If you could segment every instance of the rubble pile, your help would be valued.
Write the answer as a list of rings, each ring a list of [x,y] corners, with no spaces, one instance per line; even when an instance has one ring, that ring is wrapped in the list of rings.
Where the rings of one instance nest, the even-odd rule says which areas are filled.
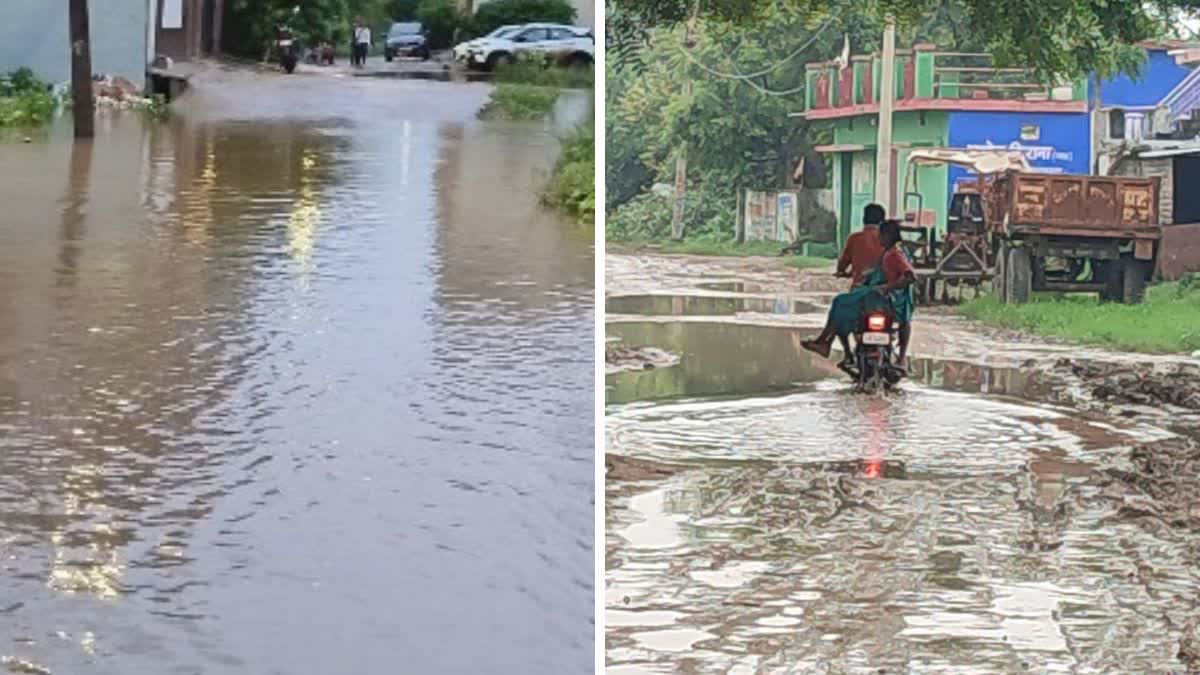
[[[141,95],[141,91],[134,83],[127,79],[119,76],[115,77],[104,75],[98,75],[93,78],[93,95],[96,105],[100,107],[123,109],[148,106],[152,104],[152,100]]]
[[[1172,526],[1200,531],[1200,497],[1195,488],[1200,478],[1200,444],[1191,438],[1179,437],[1135,447],[1129,454],[1132,470],[1111,468],[1104,471],[1100,482],[1101,496],[1112,502],[1118,517],[1134,519],[1147,518],[1160,521]]]
[[[1148,364],[1122,364],[1060,359],[1049,364],[1028,363],[1025,367],[1034,369],[1037,381],[1048,389],[1046,397],[1055,402],[1087,407],[1130,405],[1155,407],[1172,406],[1187,411],[1200,412],[1200,366],[1185,364],[1158,365]]]
[[[629,371],[649,370],[672,366],[680,361],[678,356],[654,347],[626,347],[615,344],[613,339],[609,339],[605,347],[605,361],[607,374]]]

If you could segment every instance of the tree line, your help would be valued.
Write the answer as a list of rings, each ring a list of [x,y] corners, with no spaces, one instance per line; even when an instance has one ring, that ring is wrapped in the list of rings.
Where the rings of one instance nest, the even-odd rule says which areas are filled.
[[[804,108],[805,63],[827,60],[841,53],[846,40],[855,54],[878,52],[887,16],[898,18],[897,45],[931,42],[949,51],[993,53],[999,64],[1028,68],[1046,79],[1090,73],[1137,72],[1145,56],[1137,41],[1167,38],[1180,22],[1163,18],[1200,9],[1200,0],[1171,0],[1172,7],[1111,0],[895,0],[868,3],[846,0],[788,0],[769,2],[746,0],[707,0],[701,4],[668,0],[608,0],[606,11],[607,66],[606,81],[606,193],[607,235],[614,240],[656,240],[670,236],[671,200],[664,197],[675,177],[675,159],[686,147],[687,183],[685,223],[689,238],[732,239],[738,189],[772,189],[791,185],[791,172],[801,158],[811,158],[813,146],[830,141],[828,127],[788,115]],[[801,217],[810,221],[833,218],[802,191]]]
[[[276,26],[286,21],[305,44],[329,43],[337,46],[350,45],[354,18],[361,17],[380,40],[393,22],[417,21],[427,29],[431,49],[449,48],[456,41],[486,34],[503,25],[537,22],[573,23],[577,14],[574,8],[567,0],[489,0],[474,6],[478,0],[468,0],[465,4],[450,0],[292,0],[231,0],[226,9],[222,47],[227,53],[260,59],[270,46]],[[299,14],[292,15],[295,7],[300,7]]]

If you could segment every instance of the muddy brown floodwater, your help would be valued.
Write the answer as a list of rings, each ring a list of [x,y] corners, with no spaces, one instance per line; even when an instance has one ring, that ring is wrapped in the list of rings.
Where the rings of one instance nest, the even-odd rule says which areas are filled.
[[[590,114],[586,96],[566,95],[547,124],[494,124],[474,120],[490,89],[484,85],[267,76],[215,70],[202,76],[169,123],[147,126],[137,115],[105,116],[94,143],[74,145],[62,124],[32,143],[0,147],[0,671],[66,674],[478,672],[561,673],[590,671],[593,655],[593,233],[538,207],[536,195],[557,155],[557,133]]]
[[[1174,465],[1193,477],[1198,455],[1158,414],[1107,416],[1054,404],[1038,373],[994,341],[985,360],[971,346],[950,359],[963,325],[946,317],[923,315],[914,330],[941,334],[945,349],[915,355],[911,379],[896,396],[855,396],[842,374],[798,344],[820,323],[821,308],[806,318],[797,314],[826,289],[769,264],[608,255],[609,291],[606,337],[623,345],[661,349],[679,360],[667,367],[609,373],[606,384],[606,659],[609,672],[857,673],[1182,672],[1195,661],[1200,570],[1200,502],[1188,501],[1188,478],[1173,480]],[[740,264],[749,282],[712,282],[714,270],[733,271]],[[1174,464],[1164,453],[1173,445],[1186,460]],[[1157,479],[1144,465],[1162,456]],[[1012,348],[1020,353],[1044,347],[1025,343]],[[744,294],[769,294],[765,305]]]

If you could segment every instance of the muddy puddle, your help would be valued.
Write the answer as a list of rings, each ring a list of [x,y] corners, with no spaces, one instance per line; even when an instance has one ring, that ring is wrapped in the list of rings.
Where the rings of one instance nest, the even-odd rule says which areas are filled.
[[[682,361],[668,369],[610,376],[606,423],[606,452],[671,468],[607,484],[606,576],[607,660],[610,672],[977,672],[1182,671],[1177,654],[1200,595],[1196,564],[1200,538],[1185,529],[1149,526],[1121,516],[1120,499],[1103,498],[1102,467],[1126,467],[1129,447],[1171,436],[1153,425],[1092,419],[1021,398],[1030,386],[1016,371],[920,360],[902,394],[884,397],[852,395],[842,379],[800,349],[795,329],[706,323],[620,323],[607,326],[608,333],[678,351]]]
[[[730,280],[732,281],[713,281],[697,283],[695,287],[705,290],[743,294],[763,293],[765,289],[764,285],[748,282]]]
[[[65,122],[35,142],[0,146],[0,503],[0,671],[66,673],[328,673],[376,671],[565,673],[589,670],[593,661],[593,484],[594,318],[593,232],[540,207],[538,194],[558,155],[558,128],[589,103],[566,99],[546,124],[484,124],[474,118],[488,91],[480,86],[219,73],[214,82],[199,77],[168,123],[147,125],[139,114],[102,116],[94,143],[73,144]]]
[[[606,301],[606,314],[612,315],[683,316],[732,316],[740,314],[802,314],[818,311],[817,306],[808,302],[778,298],[744,298],[674,295],[639,295],[635,296],[611,296]]]
[[[606,377],[606,401],[611,404],[689,396],[736,396],[786,390],[842,375],[830,361],[812,358],[799,344],[808,336],[798,329],[706,322],[617,322],[606,325],[606,333],[627,345],[651,346],[679,356],[679,364],[653,370],[617,373]]]

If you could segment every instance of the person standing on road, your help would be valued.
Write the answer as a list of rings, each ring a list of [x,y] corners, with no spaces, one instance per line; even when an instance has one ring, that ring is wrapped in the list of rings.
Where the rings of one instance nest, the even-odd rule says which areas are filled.
[[[852,288],[860,285],[867,270],[878,264],[884,251],[880,240],[879,227],[884,221],[886,216],[884,208],[878,204],[871,203],[866,206],[863,213],[863,229],[850,235],[847,239],[837,265],[837,276],[852,276]]]
[[[356,62],[357,67],[361,68],[365,67],[365,63],[372,42],[371,29],[366,26],[361,17],[356,20],[354,35]]]

